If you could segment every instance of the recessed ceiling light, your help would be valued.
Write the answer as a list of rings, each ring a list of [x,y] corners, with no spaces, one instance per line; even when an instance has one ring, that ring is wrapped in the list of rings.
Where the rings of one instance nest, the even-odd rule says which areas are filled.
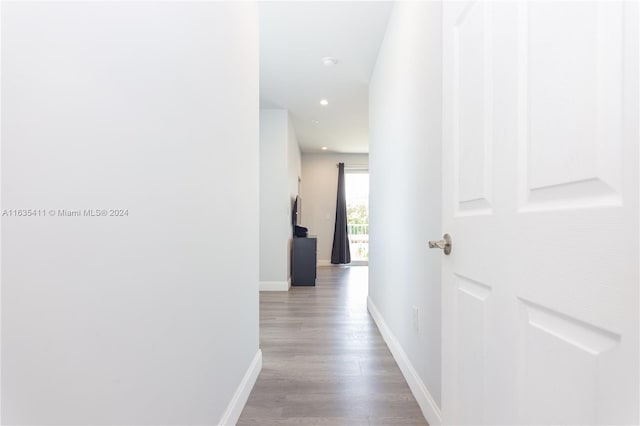
[[[326,150],[329,149],[325,146],[321,147],[322,150]]]
[[[316,125],[320,123],[319,122],[318,120],[311,120],[312,123]]]
[[[335,58],[331,57],[326,57],[322,58],[322,63],[326,66],[333,66],[337,64],[338,64],[339,61]]]
[[[323,98],[320,102],[321,105],[323,106],[327,106],[328,104],[328,100],[324,99]]]

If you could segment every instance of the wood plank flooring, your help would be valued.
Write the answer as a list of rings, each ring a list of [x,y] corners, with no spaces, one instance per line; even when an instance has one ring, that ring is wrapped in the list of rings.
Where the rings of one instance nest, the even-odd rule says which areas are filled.
[[[263,368],[237,425],[369,425],[427,425],[422,414],[399,369],[366,309],[367,281],[367,267],[319,267],[316,287],[292,287],[289,292],[261,292],[260,297],[261,346],[263,353]]]

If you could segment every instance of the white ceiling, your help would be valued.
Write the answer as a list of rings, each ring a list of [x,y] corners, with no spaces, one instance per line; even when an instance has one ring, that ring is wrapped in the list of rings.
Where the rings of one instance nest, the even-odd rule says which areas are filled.
[[[260,108],[289,109],[301,150],[306,153],[328,152],[368,153],[368,85],[392,6],[393,2],[260,2]],[[336,66],[323,66],[322,57],[334,57],[340,61]],[[320,99],[327,99],[330,103],[327,107],[320,106]],[[322,146],[328,147],[328,151],[321,151]]]

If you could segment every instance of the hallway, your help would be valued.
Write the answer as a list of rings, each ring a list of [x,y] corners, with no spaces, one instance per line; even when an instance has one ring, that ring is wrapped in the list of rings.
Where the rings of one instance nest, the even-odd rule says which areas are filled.
[[[366,309],[367,281],[367,267],[319,267],[316,287],[292,287],[289,292],[261,292],[260,297],[260,343],[263,353],[263,368],[237,425],[305,425],[318,424],[334,426],[343,425],[426,425],[424,418],[400,371]]]

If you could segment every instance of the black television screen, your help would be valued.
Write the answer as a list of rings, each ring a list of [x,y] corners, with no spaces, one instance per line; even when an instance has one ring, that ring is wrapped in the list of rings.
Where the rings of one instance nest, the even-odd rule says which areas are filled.
[[[301,225],[301,208],[302,204],[300,196],[296,196],[293,207],[292,212],[292,224],[295,225]]]

